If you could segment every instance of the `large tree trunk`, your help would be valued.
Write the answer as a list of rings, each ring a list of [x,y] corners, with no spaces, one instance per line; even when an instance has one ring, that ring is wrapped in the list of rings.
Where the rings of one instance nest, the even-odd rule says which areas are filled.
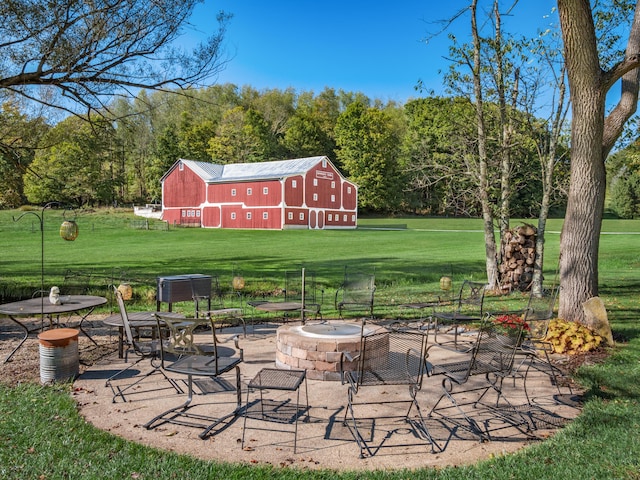
[[[593,16],[589,0],[558,0],[558,8],[565,47],[565,61],[567,68],[573,112],[571,143],[571,172],[569,196],[561,241],[561,292],[559,316],[567,320],[576,320],[584,323],[583,303],[598,294],[598,253],[605,192],[605,175],[604,161],[627,121],[637,108],[640,58],[640,11],[637,4],[633,23],[629,36],[625,58],[606,72],[601,69],[599,62]],[[605,120],[605,97],[609,90],[620,77],[622,81],[621,97],[617,106]]]
[[[565,60],[567,67],[573,116],[571,136],[571,172],[568,202],[560,243],[561,255],[560,266],[561,292],[559,316],[567,320],[584,321],[582,304],[591,297],[598,295],[598,252],[605,191],[605,171],[602,156],[602,141],[604,128],[605,96],[601,86],[601,75],[594,27],[589,0],[558,0],[558,4],[565,48]]]

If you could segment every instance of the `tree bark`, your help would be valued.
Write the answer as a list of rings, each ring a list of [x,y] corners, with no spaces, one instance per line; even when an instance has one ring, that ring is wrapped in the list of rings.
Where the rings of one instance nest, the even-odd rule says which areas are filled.
[[[561,291],[559,316],[567,320],[574,320],[584,323],[585,319],[582,305],[587,300],[598,295],[598,251],[604,205],[606,176],[604,160],[621,132],[624,125],[636,108],[638,95],[638,75],[640,36],[640,15],[637,4],[633,24],[628,41],[625,59],[605,73],[600,67],[593,16],[589,0],[557,0],[562,32],[573,113],[571,140],[571,171],[569,196],[561,240],[561,259],[560,263]],[[605,96],[612,86],[619,78],[623,79],[620,103],[605,121]]]
[[[605,172],[601,149],[604,127],[605,97],[601,87],[602,74],[599,63],[594,25],[589,0],[557,0],[565,48],[565,54],[573,113],[571,137],[571,171],[568,203],[561,238],[560,274],[562,290],[560,301],[559,316],[567,320],[584,321],[582,305],[587,299],[598,295],[598,254],[602,215],[604,206]]]
[[[493,217],[489,197],[488,169],[486,147],[486,136],[481,78],[481,57],[480,53],[481,49],[479,33],[478,34],[476,15],[477,0],[473,0],[471,7],[471,13],[473,44],[473,78],[478,136],[479,188],[478,192],[482,208],[485,244],[485,258],[487,277],[487,288],[492,289],[498,288],[498,274],[497,253],[493,222]]]

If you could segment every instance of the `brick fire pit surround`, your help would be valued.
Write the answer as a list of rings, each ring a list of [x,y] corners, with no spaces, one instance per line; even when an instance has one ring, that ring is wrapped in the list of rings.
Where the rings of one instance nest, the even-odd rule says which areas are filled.
[[[283,369],[307,369],[307,378],[315,380],[340,381],[340,356],[344,352],[354,356],[358,354],[360,347],[360,338],[361,326],[360,322],[328,321],[318,324],[296,325],[284,325],[277,328],[276,355],[276,367]],[[373,325],[365,325],[364,335],[369,335],[385,328]],[[347,363],[344,369],[355,369],[356,363]],[[388,344],[385,349],[380,355],[388,353]]]

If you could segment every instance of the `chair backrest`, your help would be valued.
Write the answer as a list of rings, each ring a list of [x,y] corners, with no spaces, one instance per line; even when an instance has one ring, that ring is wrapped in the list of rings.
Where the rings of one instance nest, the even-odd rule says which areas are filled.
[[[285,302],[299,302],[305,305],[315,304],[319,304],[316,285],[315,274],[304,269],[302,270],[291,270],[285,271],[285,289],[284,287]]]
[[[217,276],[212,277],[211,294],[211,309],[220,309],[225,307],[224,293]]]
[[[482,282],[476,282],[465,280],[462,284],[459,293],[457,303],[457,311],[461,313],[474,313],[481,317],[483,313],[483,305],[486,288],[486,284]]]
[[[136,340],[133,334],[133,331],[129,319],[125,304],[121,293],[116,286],[113,286],[114,295],[118,305],[123,324],[125,334],[125,338],[126,342],[136,353],[140,355],[143,353]]]
[[[375,286],[375,275],[359,272],[351,272],[345,271],[344,280],[341,287],[342,291],[342,303],[346,304],[365,305],[372,305],[374,300]]]
[[[468,378],[472,376],[479,375],[493,374],[506,376],[511,372],[516,352],[522,338],[523,332],[524,322],[520,324],[517,328],[509,329],[508,334],[502,332],[492,316],[487,316],[482,322],[479,330],[477,339],[472,351],[472,358],[464,375]]]
[[[530,329],[528,335],[531,338],[540,339],[546,336],[550,320],[553,318],[555,306],[559,292],[559,286],[554,286],[553,288],[543,290],[542,295],[536,295],[532,292],[529,298],[528,304],[525,313],[525,319]]]
[[[156,312],[155,316],[158,323],[158,331],[165,331],[160,347],[161,358],[168,353],[176,356],[210,354],[208,355],[217,356],[217,343],[214,334],[212,343],[207,345],[209,348],[207,352],[195,342],[194,333],[194,329],[199,325],[203,325],[203,321],[196,322],[192,319],[178,318],[172,315]]]
[[[419,388],[426,370],[425,357],[427,341],[427,337],[422,331],[395,329],[379,331],[367,334],[364,328],[361,336],[360,349],[355,380],[358,386],[377,385],[414,385]]]

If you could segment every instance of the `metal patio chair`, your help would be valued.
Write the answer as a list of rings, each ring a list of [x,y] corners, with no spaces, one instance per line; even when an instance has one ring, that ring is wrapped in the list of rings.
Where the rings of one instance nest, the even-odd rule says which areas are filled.
[[[138,334],[134,335],[121,292],[113,285],[114,295],[118,304],[119,309],[123,324],[125,335],[126,349],[124,353],[124,360],[128,362],[128,354],[133,353],[137,358],[134,362],[110,377],[106,381],[105,386],[110,387],[113,393],[112,401],[115,403],[118,397],[127,402],[124,392],[127,392],[144,380],[154,374],[160,374],[170,385],[178,393],[184,393],[175,381],[167,376],[162,370],[158,362],[160,353],[159,330],[154,331],[149,338],[142,338]],[[130,371],[141,362],[146,359],[150,360],[151,370],[147,372],[132,383],[122,386],[113,381]],[[143,390],[146,392],[164,389],[163,387]],[[136,394],[143,391],[136,390]]]
[[[528,402],[531,403],[527,386],[527,380],[530,369],[535,369],[548,375],[553,385],[557,387],[558,395],[562,394],[559,379],[565,377],[564,373],[552,363],[550,356],[553,351],[553,345],[546,338],[550,322],[554,316],[554,310],[559,292],[559,287],[555,286],[550,289],[544,290],[541,296],[531,293],[524,315],[525,321],[530,329],[525,333],[523,342],[516,352],[516,362],[513,373],[514,378],[519,376],[523,378],[524,389]],[[570,394],[573,393],[569,382],[565,382]]]
[[[199,295],[197,289],[193,289],[193,298],[195,306],[195,314],[196,318],[203,317],[219,323],[234,325],[241,324],[244,336],[246,339],[246,323],[244,317],[244,312],[242,308],[226,307],[224,301],[224,296],[220,286],[218,277],[213,276],[211,280],[211,290],[210,295]],[[200,306],[202,302],[206,303],[207,308],[203,310]]]
[[[392,415],[384,415],[380,414],[373,418],[364,418],[357,414],[361,405],[410,404],[403,416],[405,422],[409,424],[415,438],[423,440],[430,444],[432,453],[440,449],[430,434],[415,396],[421,388],[426,365],[424,360],[426,351],[427,336],[418,330],[388,329],[379,328],[371,333],[367,332],[364,321],[361,330],[359,353],[354,357],[347,353],[341,355],[340,367],[342,383],[348,385],[347,394],[347,404],[343,424],[349,427],[360,450],[360,458],[364,458],[367,453],[371,457],[374,452],[361,430],[361,422],[368,419],[374,424],[371,431],[375,431],[375,419],[399,418],[396,412]],[[407,399],[381,400],[379,390],[374,387],[383,387],[387,393],[395,387],[406,387],[409,395]],[[362,401],[355,403],[356,397]],[[415,407],[415,415],[410,415]]]
[[[152,429],[164,424],[168,423],[203,429],[199,437],[205,439],[217,426],[230,421],[239,415],[241,411],[241,381],[239,365],[243,362],[243,351],[238,344],[238,337],[234,336],[235,350],[229,354],[221,355],[215,330],[215,322],[206,319],[211,328],[211,351],[206,351],[191,338],[193,327],[189,325],[182,319],[177,319],[158,312],[156,318],[158,329],[169,329],[169,337],[160,343],[160,350],[161,368],[165,371],[173,374],[186,376],[187,389],[187,398],[183,403],[156,416],[144,425],[146,429]],[[236,406],[231,412],[217,417],[207,416],[190,410],[198,405],[193,403],[194,384],[203,378],[222,384],[222,375],[235,370],[235,380]],[[193,320],[192,325],[202,324],[203,320],[187,319]]]
[[[316,283],[315,274],[303,268],[300,270],[292,270],[285,271],[285,289],[284,287],[285,302],[301,303],[303,306],[301,310],[301,320],[304,324],[306,319],[306,314],[310,314],[316,319],[322,319],[321,309],[322,299],[322,292],[319,297]]]
[[[491,407],[498,410],[500,399],[504,400],[507,405],[506,411],[512,416],[502,415],[511,424],[515,426],[525,425],[525,430],[530,431],[530,425],[520,412],[516,410],[503,393],[502,386],[504,378],[511,375],[516,352],[523,335],[523,323],[507,336],[500,332],[492,317],[488,315],[483,319],[474,344],[470,350],[465,352],[453,352],[449,349],[438,344],[431,344],[427,351],[427,360],[432,348],[446,348],[448,353],[446,362],[434,364],[427,361],[428,376],[442,375],[442,394],[431,409],[429,416],[440,411],[455,408],[469,425],[471,432],[478,436],[481,441],[489,440],[489,433],[481,428],[476,421],[467,414],[462,407],[468,405],[478,406],[489,391],[494,391],[497,396],[496,403]],[[479,396],[465,403],[458,402],[454,396],[464,393],[466,399],[471,392],[481,392]],[[448,399],[453,406],[438,408],[444,398]],[[484,381],[469,382],[470,380],[484,377]],[[440,414],[445,418],[450,417],[445,414]]]
[[[452,304],[452,309],[444,311],[435,310],[432,314],[432,320],[434,323],[434,342],[439,343],[437,339],[439,328],[446,326],[452,328],[454,337],[453,342],[447,341],[443,343],[452,343],[455,349],[459,348],[459,329],[461,324],[467,324],[481,321],[483,317],[484,295],[485,297],[486,284],[482,282],[477,282],[465,280],[461,286],[457,297]]]
[[[335,296],[335,307],[339,313],[339,317],[343,319],[343,313],[348,310],[363,310],[367,312],[369,318],[374,318],[374,294],[376,289],[375,282],[375,275],[361,272],[350,272],[345,266],[345,270],[343,282],[337,290]]]

